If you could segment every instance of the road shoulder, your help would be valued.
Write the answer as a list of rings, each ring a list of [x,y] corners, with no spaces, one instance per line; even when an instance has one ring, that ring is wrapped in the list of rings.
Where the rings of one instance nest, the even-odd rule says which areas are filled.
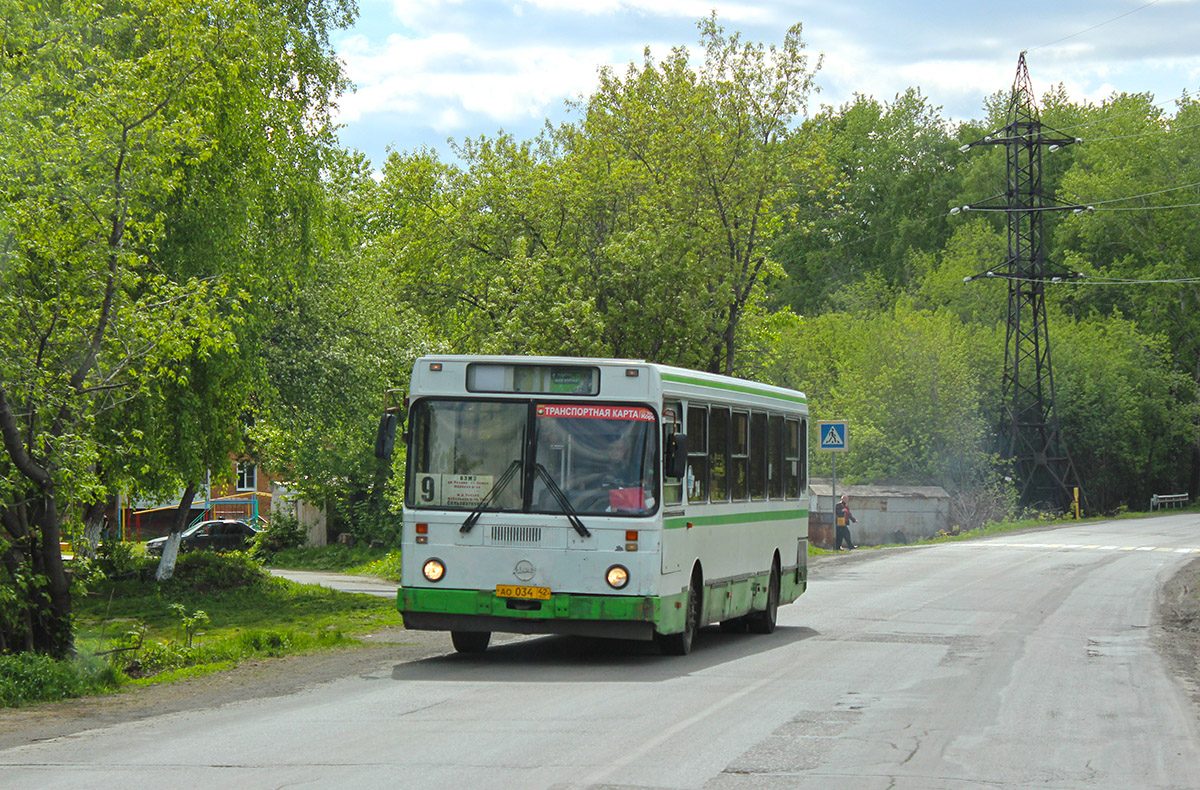
[[[1200,556],[1179,568],[1160,589],[1157,599],[1154,640],[1155,646],[1170,671],[1177,679],[1192,702],[1193,711],[1200,721]]]

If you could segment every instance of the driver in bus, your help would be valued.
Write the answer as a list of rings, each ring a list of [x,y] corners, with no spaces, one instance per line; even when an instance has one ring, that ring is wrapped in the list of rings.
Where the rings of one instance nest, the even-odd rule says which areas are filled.
[[[631,439],[623,438],[611,442],[608,455],[609,465],[606,483],[608,498],[607,512],[634,513],[644,512],[647,507],[645,492],[639,475],[640,453],[636,452]]]

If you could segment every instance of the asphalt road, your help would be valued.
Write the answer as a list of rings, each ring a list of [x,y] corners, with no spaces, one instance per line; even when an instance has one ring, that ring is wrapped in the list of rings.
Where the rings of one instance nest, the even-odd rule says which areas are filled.
[[[1200,740],[1188,695],[1152,646],[1154,595],[1172,572],[1200,552],[1200,516],[1181,515],[1111,522],[929,547],[836,555],[816,565],[809,593],[781,611],[775,635],[732,635],[705,628],[689,657],[667,658],[648,645],[545,637],[510,639],[477,657],[448,653],[309,688],[300,693],[118,724],[0,751],[0,786],[7,788],[348,787],[588,790],[703,788],[707,790],[1045,788],[1200,789]]]

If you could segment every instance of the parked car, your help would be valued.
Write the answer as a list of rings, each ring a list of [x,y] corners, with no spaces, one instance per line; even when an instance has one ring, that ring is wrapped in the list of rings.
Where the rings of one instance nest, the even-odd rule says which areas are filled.
[[[235,551],[245,549],[257,533],[257,529],[244,521],[228,519],[201,521],[185,530],[181,535],[180,552],[198,550]],[[146,541],[146,552],[152,556],[161,556],[168,537],[160,537]]]

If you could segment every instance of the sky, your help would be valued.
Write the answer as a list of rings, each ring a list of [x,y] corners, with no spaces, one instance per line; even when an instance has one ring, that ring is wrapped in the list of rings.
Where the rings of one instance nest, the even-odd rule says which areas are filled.
[[[391,150],[405,152],[428,146],[444,160],[455,159],[450,142],[507,132],[519,139],[532,139],[544,125],[578,119],[567,103],[592,94],[600,67],[609,66],[621,73],[630,62],[640,63],[646,46],[660,60],[678,45],[695,50],[699,35],[696,22],[715,10],[719,24],[749,41],[780,44],[788,27],[800,21],[811,62],[824,57],[810,111],[823,105],[838,107],[860,93],[885,101],[914,86],[951,122],[983,118],[985,97],[1012,86],[1019,54],[1023,49],[1037,96],[1061,82],[1074,100],[1100,102],[1115,93],[1152,93],[1170,115],[1180,94],[1200,95],[1200,0],[1045,0],[1037,4],[879,0],[395,0],[359,0],[358,24],[333,36],[333,44],[357,90],[341,98],[337,117],[341,144],[364,152],[378,168]]]

